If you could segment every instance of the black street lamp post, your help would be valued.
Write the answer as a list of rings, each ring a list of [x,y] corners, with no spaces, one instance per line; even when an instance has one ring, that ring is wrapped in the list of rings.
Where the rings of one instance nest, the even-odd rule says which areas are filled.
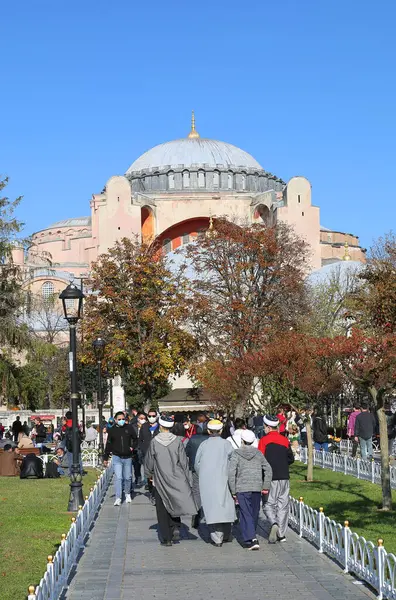
[[[78,404],[79,396],[78,389],[77,370],[76,349],[77,345],[76,338],[76,326],[81,316],[84,293],[71,282],[62,292],[59,297],[62,300],[65,317],[69,324],[70,340],[69,365],[70,369],[71,391],[72,427],[72,460],[70,480],[70,497],[68,507],[68,511],[73,512],[77,512],[79,506],[84,504],[82,489],[82,475],[80,467],[80,441],[78,423]]]
[[[109,390],[110,410],[110,416],[113,417],[114,415],[113,393],[113,381],[114,371],[113,364],[110,363],[109,366],[109,376],[108,374],[109,380]]]
[[[103,401],[102,378],[102,360],[103,360],[106,343],[104,339],[98,336],[93,342],[93,347],[97,362],[98,370],[98,397],[99,419],[99,449],[98,456],[100,465],[103,463],[104,446],[103,441]]]

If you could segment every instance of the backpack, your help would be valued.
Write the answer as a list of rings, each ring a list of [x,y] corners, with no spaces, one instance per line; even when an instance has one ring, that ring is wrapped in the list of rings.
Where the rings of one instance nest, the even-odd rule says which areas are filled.
[[[60,476],[56,462],[50,461],[47,464],[45,477],[48,478],[59,478]]]

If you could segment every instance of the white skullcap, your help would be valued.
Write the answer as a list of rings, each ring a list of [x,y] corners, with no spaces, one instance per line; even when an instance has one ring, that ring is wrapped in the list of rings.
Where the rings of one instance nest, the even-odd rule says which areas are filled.
[[[265,415],[263,420],[265,425],[269,426],[270,427],[277,427],[279,424],[279,418],[278,420],[275,416],[269,415]]]
[[[254,433],[250,430],[246,429],[241,431],[241,439],[245,442],[249,444],[253,444],[256,438]]]
[[[172,428],[174,424],[174,419],[170,418],[172,417],[164,416],[160,416],[159,421],[159,425],[166,428]]]

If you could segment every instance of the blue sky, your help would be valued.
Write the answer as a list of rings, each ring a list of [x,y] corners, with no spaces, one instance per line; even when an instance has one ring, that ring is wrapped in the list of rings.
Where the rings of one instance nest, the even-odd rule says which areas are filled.
[[[128,0],[21,1],[2,4],[0,27],[1,98],[0,103],[0,173],[11,178],[8,194],[25,196],[19,212],[29,234],[65,217],[89,215],[89,197],[102,189],[109,176],[123,173],[140,154],[158,143],[184,136],[189,132],[190,110],[196,110],[197,128],[201,135],[230,142],[250,152],[266,169],[286,180],[294,175],[305,175],[312,183],[314,204],[321,206],[321,221],[324,226],[358,234],[364,246],[369,246],[374,238],[395,227],[396,218],[394,183],[396,124],[395,34],[396,4],[393,0],[373,1],[363,0],[253,0],[243,3],[232,0],[189,2],[178,0],[143,2]]]

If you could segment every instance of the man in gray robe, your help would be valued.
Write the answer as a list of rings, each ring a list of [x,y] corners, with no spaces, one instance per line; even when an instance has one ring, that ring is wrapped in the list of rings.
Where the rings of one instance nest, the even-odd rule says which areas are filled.
[[[159,420],[160,433],[152,439],[145,457],[145,469],[148,479],[152,480],[154,487],[157,517],[162,546],[171,546],[173,541],[179,541],[180,531],[181,515],[189,515],[196,514],[197,510],[193,497],[191,485],[188,461],[183,443],[180,436],[175,436],[170,430],[174,424],[174,420],[170,417],[161,416]]]
[[[228,478],[229,458],[233,451],[232,444],[220,437],[223,426],[222,422],[214,419],[207,424],[210,438],[199,446],[195,461],[195,470],[198,474],[201,500],[206,522],[209,528],[212,543],[217,547],[221,547],[223,542],[231,541],[232,525],[236,519],[235,504],[229,489]]]

